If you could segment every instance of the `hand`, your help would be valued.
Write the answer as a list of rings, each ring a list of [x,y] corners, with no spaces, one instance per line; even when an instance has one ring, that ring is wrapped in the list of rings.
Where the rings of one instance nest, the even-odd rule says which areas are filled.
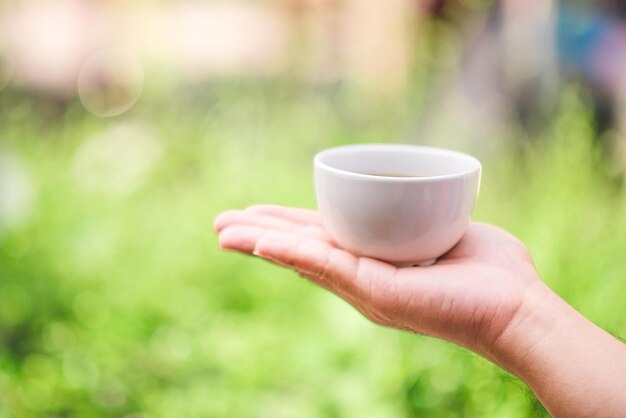
[[[504,332],[524,310],[525,293],[540,281],[535,272],[529,253],[521,242],[504,230],[485,224],[471,224],[463,239],[433,266],[400,268],[372,258],[355,256],[336,245],[324,229],[318,213],[314,211],[265,205],[251,207],[243,211],[229,211],[222,214],[214,221],[222,248],[255,255],[294,270],[315,283],[334,292],[350,303],[372,321],[385,326],[440,337],[467,347],[493,359],[492,354]]]
[[[256,255],[294,270],[315,283],[336,293],[377,324],[439,337],[464,346],[486,357],[515,374],[527,383],[554,417],[623,416],[626,406],[626,346],[587,320],[550,290],[537,276],[528,251],[515,237],[496,227],[484,224],[472,224],[460,242],[433,266],[401,268],[371,258],[355,256],[336,245],[324,229],[316,211],[265,205],[252,207],[244,211],[230,211],[222,214],[214,221],[222,248]]]

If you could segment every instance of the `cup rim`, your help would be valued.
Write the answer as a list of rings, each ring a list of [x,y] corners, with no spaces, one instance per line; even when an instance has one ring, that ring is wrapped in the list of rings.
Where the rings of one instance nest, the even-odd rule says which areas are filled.
[[[395,144],[374,143],[370,144],[360,144],[346,145],[329,148],[319,152],[314,157],[314,165],[318,167],[344,177],[359,179],[366,179],[370,181],[389,182],[426,182],[434,180],[441,180],[458,178],[466,176],[473,173],[481,171],[482,165],[478,159],[468,154],[453,150],[442,148],[427,146],[408,144]],[[432,154],[445,155],[459,157],[471,162],[476,165],[472,169],[461,171],[457,173],[419,177],[406,177],[378,176],[350,171],[333,167],[323,162],[322,158],[329,154],[333,154],[352,151],[359,149],[380,149],[403,150],[426,151]]]

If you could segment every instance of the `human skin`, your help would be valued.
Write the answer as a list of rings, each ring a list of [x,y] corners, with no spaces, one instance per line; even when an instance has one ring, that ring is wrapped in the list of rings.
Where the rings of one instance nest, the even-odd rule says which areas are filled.
[[[316,284],[337,294],[374,322],[384,326],[445,339],[478,353],[525,381],[554,417],[626,417],[626,346],[585,318],[548,288],[538,276],[528,250],[519,240],[507,232],[492,225],[472,223],[461,241],[433,266],[400,268],[372,258],[356,256],[339,248],[324,229],[318,213],[310,210],[259,204],[242,211],[227,211],[217,217],[214,225],[221,248],[257,256],[293,270]]]

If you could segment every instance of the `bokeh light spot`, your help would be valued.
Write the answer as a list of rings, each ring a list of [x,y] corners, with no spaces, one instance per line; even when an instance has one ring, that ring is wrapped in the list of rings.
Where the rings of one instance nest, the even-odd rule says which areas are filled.
[[[44,340],[46,348],[52,351],[63,352],[71,350],[76,345],[76,337],[71,327],[64,323],[60,322],[54,322],[49,325],[44,336]]]
[[[135,123],[124,123],[112,127],[100,134],[86,139],[77,152],[74,159],[74,171],[76,182],[86,190],[111,194],[123,194],[131,192],[141,185],[150,171],[157,164],[163,149],[148,127],[141,124]]]
[[[98,388],[93,397],[93,400],[100,405],[106,408],[117,408],[121,407],[126,403],[127,399],[126,389],[120,381],[109,379],[101,384]]]
[[[124,48],[114,47],[101,50],[88,58],[81,69],[78,80],[78,94],[83,105],[89,112],[101,117],[110,117],[117,116],[126,112],[133,107],[138,100],[143,89],[144,75],[142,64],[134,53]]]
[[[36,191],[30,176],[30,174],[25,165],[17,154],[6,148],[0,146],[0,231],[25,223],[30,216],[34,208],[36,195]]]
[[[182,328],[174,326],[161,326],[152,337],[150,344],[152,351],[161,359],[165,361],[170,361],[174,363],[178,363],[187,359],[191,352],[190,341],[189,336]]]
[[[76,388],[92,388],[97,384],[99,377],[99,369],[97,364],[89,357],[81,353],[71,353],[63,357],[63,373],[67,382],[72,386]]]

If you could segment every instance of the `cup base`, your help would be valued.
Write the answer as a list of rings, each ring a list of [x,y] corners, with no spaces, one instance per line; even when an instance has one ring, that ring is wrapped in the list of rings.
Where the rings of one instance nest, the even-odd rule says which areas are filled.
[[[436,263],[437,259],[437,258],[433,259],[420,262],[414,262],[396,263],[392,263],[397,267],[426,267],[431,266]]]

